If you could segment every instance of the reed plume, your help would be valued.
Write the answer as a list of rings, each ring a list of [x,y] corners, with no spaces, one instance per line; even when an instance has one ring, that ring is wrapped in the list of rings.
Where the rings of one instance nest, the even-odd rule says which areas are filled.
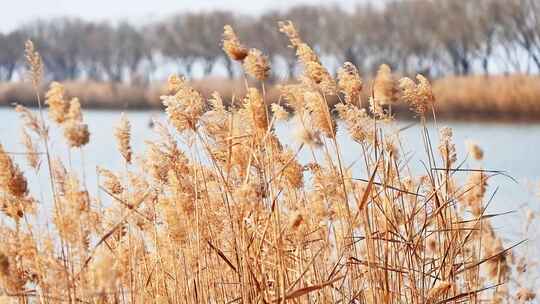
[[[34,113],[27,108],[18,104],[15,108],[15,111],[18,113],[26,128],[34,132],[37,136],[41,136],[47,138],[48,136],[48,130],[42,123]]]
[[[360,105],[361,101],[361,93],[363,84],[357,69],[352,63],[346,62],[338,71],[338,85],[345,97],[345,101],[352,104],[356,105]]]
[[[248,88],[247,94],[244,100],[244,107],[252,121],[253,125],[258,132],[266,132],[269,124],[267,110],[266,105],[260,92],[255,88]]]
[[[39,52],[35,50],[34,44],[31,40],[27,40],[25,44],[25,57],[30,73],[30,77],[34,88],[37,88],[39,85],[43,76],[43,63]]]
[[[377,104],[382,105],[389,105],[395,102],[396,98],[397,90],[395,81],[392,74],[391,68],[388,65],[384,64],[379,67],[373,85],[373,98]]]
[[[243,67],[247,74],[251,76],[260,81],[265,80],[269,75],[270,70],[270,66],[267,57],[259,50],[253,48],[249,50],[248,55],[244,58],[243,63]]]
[[[248,49],[241,44],[239,39],[233,29],[230,25],[225,25],[224,28],[222,44],[223,45],[223,49],[230,59],[234,61],[241,61],[245,59],[248,54]]]
[[[285,22],[280,22],[279,25],[280,31],[288,37],[292,47],[296,48],[296,54],[299,61],[303,66],[304,70],[301,78],[302,82],[309,86],[312,86],[319,89],[326,94],[333,95],[336,93],[337,85],[335,81],[327,70],[321,63],[319,58],[309,45],[303,42],[294,25],[290,20]]]
[[[273,116],[276,120],[281,121],[287,120],[287,119],[289,116],[289,114],[285,108],[279,104],[275,103],[272,103],[271,105],[271,109]]]
[[[337,125],[335,121],[330,114],[329,109],[327,103],[324,99],[319,93],[315,92],[307,92],[303,95],[306,101],[306,106],[310,111],[310,116],[311,114],[313,124],[316,129],[320,131],[329,138],[334,138],[337,130]]]
[[[278,23],[279,31],[285,34],[288,38],[291,43],[291,46],[296,48],[297,47],[302,43],[302,40],[292,21],[288,20],[286,21],[279,21]]]
[[[69,110],[70,104],[65,98],[65,89],[63,85],[57,82],[52,82],[49,89],[46,94],[46,103],[49,107],[49,116],[52,120],[58,124],[62,124],[66,121],[66,117]]]
[[[114,135],[116,139],[117,145],[120,152],[127,164],[131,163],[132,153],[130,141],[131,131],[131,125],[129,121],[124,113],[122,113],[119,124],[116,127],[114,131]]]
[[[14,163],[12,159],[0,143],[0,193],[3,193],[0,197],[0,208],[7,216],[12,218],[17,221],[26,214],[35,212],[35,202],[29,195],[28,182],[17,164]]]
[[[260,81],[264,80],[269,76],[270,66],[268,59],[260,50],[254,48],[248,49],[242,45],[239,39],[233,29],[230,25],[225,25],[224,29],[222,45],[223,43],[223,49],[230,59],[234,61],[238,61],[242,63],[244,70],[247,74]]]
[[[73,120],[69,120],[63,124],[64,132],[64,136],[67,141],[69,146],[73,148],[79,148],[85,145],[89,142],[90,138],[90,133],[88,129],[88,125]]]
[[[124,189],[119,177],[111,171],[106,169],[100,168],[98,170],[101,177],[102,177],[106,180],[103,182],[103,186],[111,193],[117,195],[123,193]]]
[[[25,154],[27,161],[28,165],[36,171],[38,171],[38,168],[40,164],[40,156],[35,143],[31,136],[28,133],[25,129],[22,129],[21,133],[22,143],[25,148]]]
[[[466,144],[469,153],[475,160],[479,161],[483,159],[484,154],[482,149],[475,143],[471,141],[467,141]]]
[[[0,174],[0,187],[7,193],[15,197],[22,198],[28,193],[27,183],[26,179],[21,171],[4,149],[0,144],[0,168],[2,168],[2,172]]]
[[[416,78],[419,84],[417,84],[409,78],[404,78],[400,79],[399,84],[401,91],[401,96],[404,101],[411,106],[411,107],[417,114],[424,115],[427,110],[434,106],[435,99],[432,90],[431,85],[427,79],[423,76],[419,74]]]
[[[176,128],[179,133],[187,130],[195,130],[198,121],[205,109],[205,105],[202,96],[194,89],[188,85],[185,79],[175,75],[169,78],[169,88],[173,91],[172,95],[161,96],[161,99],[166,109],[167,114],[171,122]]]
[[[57,82],[52,82],[49,89],[46,94],[46,103],[49,107],[49,116],[52,120],[63,128],[64,132],[64,136],[68,144],[72,148],[79,148],[85,145],[89,142],[90,134],[87,125],[83,123],[83,119],[81,111],[81,106],[78,98],[67,99],[65,89],[63,85]]]

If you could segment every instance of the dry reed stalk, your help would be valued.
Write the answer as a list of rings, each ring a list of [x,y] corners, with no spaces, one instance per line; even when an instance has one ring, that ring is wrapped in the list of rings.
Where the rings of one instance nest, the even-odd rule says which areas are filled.
[[[536,294],[520,285],[515,294],[502,284],[491,290],[490,284],[501,284],[513,277],[513,253],[491,225],[486,196],[489,170],[469,170],[470,178],[463,186],[454,176],[458,161],[451,129],[441,129],[440,143],[433,147],[423,114],[435,103],[429,82],[419,75],[416,81],[401,79],[401,97],[420,117],[427,156],[427,174],[418,176],[407,171],[399,136],[378,122],[395,98],[397,86],[388,68],[382,66],[373,88],[371,116],[359,103],[362,84],[357,69],[348,63],[340,70],[337,84],[322,66],[315,52],[303,42],[291,22],[280,24],[280,30],[287,35],[306,71],[298,83],[280,87],[286,106],[293,109],[303,143],[296,149],[283,144],[275,130],[275,123],[289,116],[280,103],[270,105],[274,118],[269,115],[266,96],[254,87],[247,87],[243,105],[227,106],[217,92],[208,100],[179,76],[169,77],[169,94],[162,97],[169,124],[156,122],[155,129],[161,139],[147,143],[147,153],[120,173],[99,168],[100,188],[108,202],[97,208],[96,197],[81,183],[76,172],[56,161],[45,140],[54,200],[54,211],[45,219],[32,218],[33,199],[20,169],[0,145],[0,204],[8,218],[0,224],[0,284],[2,292],[23,303],[37,302],[142,303],[148,302],[169,303],[287,303],[478,303],[481,299],[497,301],[531,301]],[[61,85],[55,84],[48,95],[49,117],[64,131],[70,147],[83,146],[90,138],[77,99],[67,100]],[[241,45],[232,28],[225,27],[223,47],[232,60],[243,61],[246,72],[262,82],[268,72],[260,57]],[[358,156],[356,166],[342,162],[343,152],[336,139],[339,125],[330,111],[326,96],[337,92],[338,84],[346,100],[334,107],[355,144],[350,146]],[[126,164],[132,162],[130,123],[123,115],[114,135]],[[26,128],[45,139],[45,120],[39,121],[25,108],[17,107]],[[47,221],[51,226],[46,234],[25,219]],[[484,155],[477,146],[470,153],[479,160]],[[28,56],[36,66],[33,47],[28,46]],[[518,267],[521,274],[528,272],[529,265]],[[298,155],[306,148],[307,160]]]

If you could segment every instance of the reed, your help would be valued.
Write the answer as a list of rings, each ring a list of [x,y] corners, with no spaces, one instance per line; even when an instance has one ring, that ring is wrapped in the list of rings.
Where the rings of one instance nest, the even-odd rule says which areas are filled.
[[[155,130],[161,139],[147,142],[147,151],[131,151],[131,126],[123,115],[114,133],[126,168],[119,173],[99,167],[100,193],[88,193],[84,174],[60,162],[47,142],[48,128],[62,128],[68,152],[83,151],[90,137],[77,99],[68,99],[61,83],[51,85],[46,101],[49,119],[38,120],[31,110],[18,106],[25,129],[24,143],[34,170],[39,171],[41,158],[48,157],[51,187],[40,190],[52,192],[54,211],[44,220],[35,209],[52,204],[38,204],[22,172],[9,154],[0,147],[0,206],[6,218],[0,225],[0,284],[4,300],[19,303],[469,303],[529,301],[536,297],[533,291],[516,282],[513,290],[506,284],[514,277],[516,261],[511,249],[492,228],[487,209],[486,185],[497,172],[479,169],[468,172],[470,178],[461,185],[454,175],[460,170],[450,128],[441,128],[441,135],[429,134],[426,125],[437,104],[430,83],[425,77],[398,80],[387,66],[382,66],[373,85],[364,85],[355,66],[346,62],[335,81],[322,65],[313,50],[302,41],[292,22],[282,22],[279,29],[289,37],[305,70],[297,83],[276,87],[278,98],[270,100],[262,82],[271,70],[261,52],[245,48],[230,26],[225,27],[223,49],[246,69],[245,96],[226,105],[218,92],[207,98],[180,76],[169,77],[167,93],[161,97],[167,116],[167,123],[156,122]],[[407,168],[391,107],[398,103],[413,110],[422,127],[418,135],[424,139],[426,172],[414,176]],[[275,125],[286,118],[297,121],[300,142],[298,147],[286,146],[276,134]],[[358,154],[358,165],[344,163],[336,132],[341,128],[350,135]],[[484,155],[480,147],[470,143],[471,154],[480,161]],[[306,162],[297,157],[304,149],[311,157]],[[38,222],[51,223],[46,233],[37,226]],[[31,66],[39,62],[39,54],[32,52]],[[363,105],[362,93],[369,98],[371,106]],[[34,77],[36,90],[42,83]],[[284,108],[294,111],[291,118]],[[335,100],[335,110],[328,104]]]

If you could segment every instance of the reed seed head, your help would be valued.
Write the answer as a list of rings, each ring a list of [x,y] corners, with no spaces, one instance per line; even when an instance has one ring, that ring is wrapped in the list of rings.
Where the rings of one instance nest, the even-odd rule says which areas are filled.
[[[373,97],[378,104],[383,105],[389,105],[395,102],[397,90],[395,82],[392,73],[391,69],[388,65],[384,64],[379,67],[376,75],[373,86]]]
[[[447,168],[450,168],[457,160],[456,148],[453,142],[453,132],[451,128],[447,127],[443,127],[440,131],[440,136],[441,140],[438,148],[439,152],[443,159]]]
[[[131,125],[129,121],[124,113],[122,113],[121,118],[119,123],[116,127],[114,131],[114,136],[115,136],[118,148],[126,163],[131,163],[132,157],[132,151],[130,142],[131,130]]]
[[[350,62],[345,62],[343,66],[338,71],[338,85],[345,97],[345,101],[358,106],[360,103],[360,98],[363,84],[358,72],[357,68]]]
[[[248,54],[248,49],[241,44],[236,34],[233,29],[230,25],[225,25],[224,28],[222,44],[223,44],[223,49],[230,59],[234,61],[241,61],[245,59]]]
[[[40,155],[32,138],[28,132],[23,128],[21,132],[22,143],[25,148],[25,154],[28,165],[32,168],[37,171],[39,167],[40,161]]]
[[[30,73],[30,77],[32,81],[34,87],[37,88],[41,82],[43,74],[43,63],[39,52],[35,50],[34,44],[31,40],[27,40],[25,44],[25,56],[26,60]]]
[[[16,165],[8,154],[4,149],[2,145],[0,145],[0,188],[5,192],[17,198],[23,198],[28,194],[27,182],[20,168]]]
[[[24,123],[25,127],[34,132],[38,136],[48,138],[48,131],[46,127],[42,123],[34,113],[27,108],[18,104],[15,108],[15,110],[20,116]]]
[[[99,172],[100,176],[104,178],[103,186],[111,193],[117,195],[121,194],[124,190],[124,188],[118,176],[117,176],[112,172],[109,170],[101,168],[99,168]]]
[[[288,20],[286,21],[279,21],[278,23],[279,31],[285,34],[289,39],[292,47],[298,47],[302,42],[302,41],[299,34],[292,21]]]
[[[66,120],[73,120],[79,122],[83,122],[83,118],[81,110],[81,106],[80,102],[78,98],[75,97],[70,100],[69,104],[69,108],[66,116]]]
[[[89,142],[90,134],[87,124],[82,123],[72,120],[70,120],[63,124],[64,130],[64,136],[68,142],[68,145],[72,148],[80,148],[85,145]]]
[[[471,141],[467,141],[466,144],[469,153],[475,160],[479,161],[483,159],[484,154],[482,149],[475,143]]]
[[[249,50],[248,56],[244,58],[243,63],[243,67],[247,74],[251,76],[260,81],[265,80],[269,75],[270,69],[270,65],[266,56],[262,54],[260,50],[253,48]]]
[[[169,89],[177,89],[174,95],[161,96],[161,100],[166,108],[167,115],[170,121],[176,128],[178,132],[183,132],[187,130],[191,130],[193,131],[197,128],[197,124],[205,109],[205,104],[200,93],[187,84],[186,80],[183,77],[173,76],[169,78]]]
[[[273,115],[277,121],[284,121],[288,119],[289,115],[289,113],[284,108],[284,107],[279,104],[275,103],[272,103],[271,106],[271,110],[273,114]]]
[[[250,87],[244,100],[244,106],[248,113],[251,119],[256,130],[260,132],[266,132],[268,128],[268,118],[266,105],[264,100],[262,96],[256,88]]]
[[[529,289],[524,287],[520,287],[516,294],[516,298],[522,303],[531,301],[535,299],[536,297],[536,293]]]
[[[65,98],[65,89],[63,85],[57,82],[52,82],[49,89],[46,94],[46,103],[49,107],[49,115],[52,120],[58,124],[61,124],[66,121],[70,105],[68,101]]]
[[[425,77],[419,74],[416,78],[419,83],[415,83],[412,79],[406,77],[399,80],[399,87],[401,91],[401,97],[405,102],[411,106],[412,110],[419,114],[423,116],[428,109],[434,105],[435,100],[430,83]]]
[[[316,92],[305,92],[304,97],[306,101],[306,107],[310,110],[310,114],[312,118],[312,122],[316,130],[320,131],[329,138],[334,138],[337,130],[337,125],[335,121],[332,117],[329,111],[328,104],[320,93]]]

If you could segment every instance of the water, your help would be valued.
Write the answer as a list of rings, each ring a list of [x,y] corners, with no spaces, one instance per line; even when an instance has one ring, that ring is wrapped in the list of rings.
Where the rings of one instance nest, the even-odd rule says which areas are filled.
[[[468,159],[464,168],[481,168],[505,171],[517,180],[517,184],[507,177],[500,176],[490,179],[489,196],[499,187],[488,213],[511,211],[522,213],[525,207],[536,208],[540,201],[536,196],[540,189],[540,164],[538,150],[540,146],[540,124],[484,123],[456,122],[439,122],[438,126],[448,126],[454,129],[454,139],[458,153],[458,163],[467,158],[465,141],[471,140],[477,143],[484,151],[484,159],[481,163]],[[96,111],[86,110],[83,117],[88,124],[91,134],[90,143],[82,151],[76,150],[69,152],[56,127],[51,130],[51,147],[69,166],[79,173],[83,167],[88,187],[93,194],[97,192],[96,166],[114,170],[123,170],[123,161],[117,150],[113,134],[114,127],[119,121],[120,113],[112,111]],[[150,119],[154,117],[160,120],[166,119],[161,112],[143,111],[139,112],[133,111],[126,114],[132,125],[132,146],[136,155],[145,149],[145,141],[158,138],[149,126]],[[20,135],[21,121],[12,109],[0,108],[0,141],[8,152],[23,152],[20,143]],[[408,153],[404,158],[410,158],[409,165],[415,173],[425,173],[421,161],[426,159],[418,125],[409,128],[401,133],[403,146]],[[44,172],[38,178],[26,167],[24,157],[19,155],[14,156],[24,171],[36,196],[46,200],[47,176]],[[338,135],[345,165],[357,164],[361,153],[360,146],[349,140],[341,131]],[[292,139],[292,122],[279,125],[276,131],[282,140],[295,151],[299,145]],[[512,231],[519,231],[521,222],[516,215],[501,217],[495,220],[495,225],[503,227],[512,226]],[[305,162],[311,160],[311,155],[305,148],[299,155],[301,160]],[[354,177],[367,178],[366,171],[355,167]],[[432,125],[430,133],[435,146],[438,138],[436,130]],[[399,122],[400,126],[408,125],[412,122]],[[467,174],[460,172],[463,180]]]

